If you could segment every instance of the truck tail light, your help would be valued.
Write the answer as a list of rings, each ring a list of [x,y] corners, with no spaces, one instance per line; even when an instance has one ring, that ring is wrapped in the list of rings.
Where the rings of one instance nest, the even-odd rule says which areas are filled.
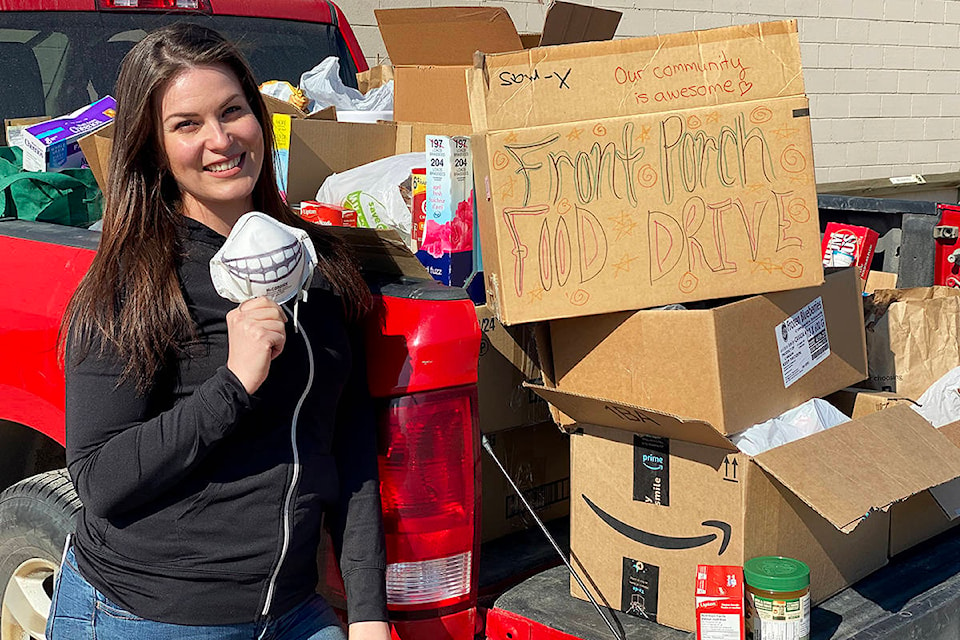
[[[379,468],[387,549],[387,592],[391,615],[403,620],[405,613],[416,612],[420,618],[425,610],[443,610],[447,612],[475,606],[477,590],[477,556],[479,545],[480,454],[476,421],[476,386],[470,386],[421,393],[390,399],[381,417]]]
[[[96,0],[97,9],[104,10],[181,10],[208,12],[209,8],[206,0]]]

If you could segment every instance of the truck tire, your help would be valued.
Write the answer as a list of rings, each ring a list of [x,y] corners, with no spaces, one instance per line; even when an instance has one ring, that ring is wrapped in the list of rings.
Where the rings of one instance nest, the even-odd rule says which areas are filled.
[[[43,639],[55,574],[58,568],[67,534],[74,530],[76,516],[81,504],[66,469],[47,472],[22,480],[0,493],[0,595],[0,640]]]

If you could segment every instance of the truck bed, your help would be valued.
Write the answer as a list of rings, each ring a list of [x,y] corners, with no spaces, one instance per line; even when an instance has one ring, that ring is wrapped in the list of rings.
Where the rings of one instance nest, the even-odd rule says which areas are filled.
[[[811,640],[958,640],[960,634],[960,528],[955,528],[892,559],[887,566],[817,606],[812,611]],[[514,628],[520,625],[519,617],[585,640],[612,640],[613,636],[591,604],[569,596],[569,578],[565,566],[558,566],[533,576],[505,592],[497,598],[488,616],[488,621],[502,614],[513,621]],[[691,640],[695,634],[675,630],[619,612],[611,612],[628,640]],[[534,627],[532,632],[513,636],[538,640],[555,637]],[[500,640],[500,636],[488,634],[489,640]]]

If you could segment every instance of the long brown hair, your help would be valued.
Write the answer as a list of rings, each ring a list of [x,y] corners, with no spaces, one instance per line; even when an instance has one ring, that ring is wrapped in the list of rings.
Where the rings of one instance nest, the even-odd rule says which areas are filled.
[[[178,279],[177,266],[180,259],[176,230],[182,223],[180,190],[167,168],[159,128],[159,99],[167,83],[186,68],[221,65],[234,72],[263,131],[264,149],[273,150],[272,123],[250,68],[236,47],[214,30],[196,24],[180,23],[154,30],[131,49],[122,62],[116,88],[117,110],[105,199],[102,234],[96,256],[67,307],[60,336],[76,341],[74,352],[78,360],[86,357],[97,342],[113,350],[125,365],[122,378],[132,378],[143,391],[165,361],[196,334]],[[326,231],[301,219],[285,204],[277,188],[273,154],[267,152],[252,195],[253,207],[289,225],[308,230],[319,255],[319,270],[342,299],[346,316],[357,318],[370,307],[370,293],[344,244]]]

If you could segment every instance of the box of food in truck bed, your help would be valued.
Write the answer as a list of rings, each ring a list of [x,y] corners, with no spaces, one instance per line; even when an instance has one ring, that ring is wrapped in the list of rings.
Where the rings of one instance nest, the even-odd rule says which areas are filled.
[[[111,123],[116,113],[116,101],[110,96],[106,96],[93,103],[64,116],[29,126],[22,131],[21,146],[24,152],[23,165],[25,170],[43,172],[84,167],[84,156],[79,144],[79,139]]]
[[[950,370],[960,365],[960,331],[957,324],[960,317],[960,290],[946,287],[920,287],[909,289],[883,289],[865,298],[866,335],[869,364],[869,377],[865,386],[875,389],[895,392],[902,396],[916,400],[927,388]]]
[[[561,431],[550,421],[500,432],[489,437],[495,454],[536,514],[544,522],[567,516],[569,512],[570,485],[569,436]],[[490,456],[483,454],[481,473],[483,480],[481,528],[481,538],[483,542],[537,526],[532,516]]]
[[[736,433],[807,401],[864,380],[867,372],[859,276],[853,267],[831,272],[821,286],[761,295],[705,309],[649,310],[550,321],[550,350],[543,355],[546,382],[561,390],[608,398],[707,421],[723,433]]]
[[[529,46],[611,39],[620,20],[620,12],[562,2],[556,2],[548,10],[542,35],[521,39],[506,9],[494,7],[448,7],[385,9],[374,10],[382,39],[395,70],[394,116],[397,120],[408,121],[470,124],[465,72],[472,65],[474,53],[478,51],[495,53],[520,50]]]
[[[891,557],[959,524],[960,520],[960,480],[955,480],[919,493],[893,505],[890,510],[890,532],[889,553]],[[848,388],[830,395],[825,399],[854,420],[876,413],[896,404],[910,405],[914,402],[895,393],[855,388]],[[952,443],[960,447],[960,421],[943,426],[940,430]]]
[[[646,38],[542,48],[524,52],[481,56],[469,76],[480,233],[488,293],[501,319],[507,324],[643,308],[663,304],[799,288],[820,284],[823,276],[808,104],[804,91],[795,21],[786,21]]]
[[[960,449],[908,407],[898,406],[809,436],[752,457],[741,453],[709,423],[652,411],[642,407],[536,387],[537,392],[576,420],[571,438],[571,554],[601,599],[625,611],[631,606],[629,586],[642,577],[648,584],[642,615],[669,626],[692,631],[696,623],[689,582],[698,564],[742,565],[749,557],[781,555],[801,560],[811,568],[811,598],[817,603],[884,565],[888,559],[889,505],[960,475]],[[572,595],[584,597],[573,582]]]
[[[540,378],[539,360],[532,327],[525,325],[509,327],[503,326],[487,306],[477,306],[476,311],[482,334],[478,373],[478,409],[481,433],[489,434],[521,426],[541,423],[550,419],[547,402],[525,387],[523,383]]]

